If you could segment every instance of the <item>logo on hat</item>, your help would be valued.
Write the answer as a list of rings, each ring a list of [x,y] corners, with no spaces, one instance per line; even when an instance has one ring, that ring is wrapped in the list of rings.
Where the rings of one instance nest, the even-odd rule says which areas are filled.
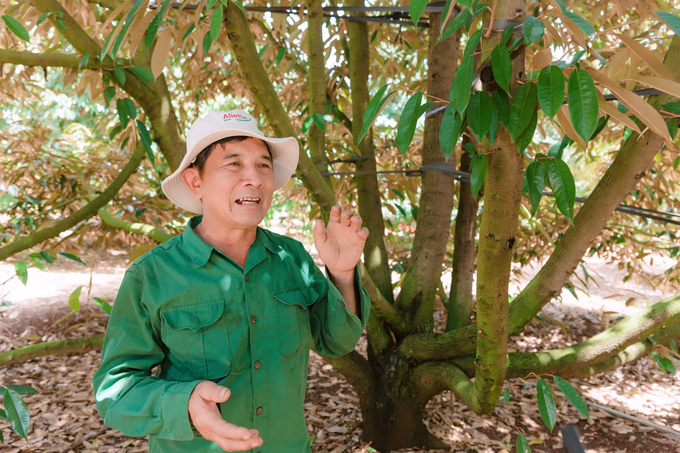
[[[226,121],[230,121],[231,119],[235,119],[238,121],[249,121],[252,119],[238,113],[225,113],[223,116],[223,120]]]

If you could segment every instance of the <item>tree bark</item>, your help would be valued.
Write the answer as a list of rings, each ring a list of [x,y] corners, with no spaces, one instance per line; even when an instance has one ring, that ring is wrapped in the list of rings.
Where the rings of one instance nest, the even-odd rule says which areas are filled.
[[[129,222],[119,219],[112,215],[107,211],[106,206],[101,208],[97,211],[98,215],[104,224],[114,228],[120,229],[133,234],[142,234],[147,236],[159,243],[165,242],[174,236],[174,235],[164,232],[149,224],[134,222]]]
[[[447,307],[448,314],[446,327],[446,331],[452,331],[472,324],[471,318],[473,311],[473,301],[472,292],[476,251],[475,239],[477,228],[477,218],[478,202],[471,190],[470,180],[459,180],[459,202],[458,211],[455,222],[451,287]],[[460,170],[469,173],[471,160],[469,153],[464,152],[461,157]]]
[[[409,320],[410,332],[427,332],[433,330],[433,309],[435,294],[441,278],[441,267],[445,257],[450,231],[451,215],[455,185],[455,176],[437,171],[426,171],[423,175],[417,227],[408,265],[397,301],[397,306],[411,315]],[[440,14],[431,14],[429,32],[428,84],[427,91],[429,95],[439,99],[447,99],[457,67],[459,48],[459,33],[435,45],[439,35]],[[422,164],[427,165],[446,162],[446,158],[441,150],[439,142],[439,134],[443,111],[426,117],[422,153]],[[433,107],[442,106],[442,102],[436,101]],[[455,152],[450,158],[455,162]]]
[[[0,353],[0,366],[7,366],[19,363],[23,363],[29,360],[41,357],[70,354],[81,354],[95,350],[101,350],[103,344],[104,334],[87,338],[69,339],[42,343],[31,345],[21,348]]]
[[[364,261],[369,274],[384,298],[390,302],[394,301],[392,290],[391,273],[387,254],[381,200],[376,174],[355,175],[357,187],[359,213],[363,220],[363,225],[369,229],[370,233],[364,248]],[[349,37],[349,62],[352,110],[352,131],[354,138],[358,137],[362,128],[364,111],[369,101],[368,82],[370,59],[367,22],[353,22],[348,23]],[[370,128],[367,134],[358,147],[361,155],[366,156],[375,155],[372,132]],[[355,165],[358,172],[376,172],[376,159],[359,160]],[[354,7],[364,7],[364,0],[349,0],[346,5]]]

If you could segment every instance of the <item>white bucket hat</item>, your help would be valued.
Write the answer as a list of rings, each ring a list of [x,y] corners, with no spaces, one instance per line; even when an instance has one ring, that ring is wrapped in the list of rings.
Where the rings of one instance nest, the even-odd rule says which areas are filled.
[[[222,139],[234,136],[244,136],[257,138],[263,140],[267,145],[271,153],[273,169],[275,174],[275,185],[274,190],[278,190],[286,184],[296,170],[299,157],[299,147],[296,137],[278,138],[265,137],[258,127],[257,122],[252,116],[243,110],[238,109],[227,112],[219,111],[210,111],[201,116],[191,127],[187,135],[187,152],[177,170],[163,181],[162,186],[163,191],[170,200],[181,208],[197,214],[202,214],[202,204],[200,199],[195,197],[192,192],[182,179],[181,174],[195,159],[198,154],[209,145]]]

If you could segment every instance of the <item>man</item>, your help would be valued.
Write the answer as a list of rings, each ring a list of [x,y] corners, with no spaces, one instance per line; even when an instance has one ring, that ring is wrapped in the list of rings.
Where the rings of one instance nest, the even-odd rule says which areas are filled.
[[[187,136],[187,152],[178,170],[163,182],[164,194],[182,208],[202,215],[192,218],[182,234],[162,244],[135,261],[126,273],[114,305],[105,338],[101,365],[93,379],[97,409],[106,424],[131,436],[149,436],[150,453],[244,451],[293,453],[311,451],[303,410],[310,344],[322,355],[340,356],[353,350],[367,321],[371,302],[360,283],[357,267],[369,230],[361,227],[361,218],[334,206],[327,227],[319,219],[314,226],[315,245],[329,275],[325,277],[299,242],[258,227],[271,206],[273,193],[287,182],[297,166],[298,147],[296,138],[265,138],[250,115],[240,109],[229,112],[209,112],[194,123]]]

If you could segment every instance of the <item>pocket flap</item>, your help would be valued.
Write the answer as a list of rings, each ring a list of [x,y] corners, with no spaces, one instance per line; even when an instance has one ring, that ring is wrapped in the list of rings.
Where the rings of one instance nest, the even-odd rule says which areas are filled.
[[[187,329],[196,332],[201,329],[215,323],[222,315],[224,311],[224,300],[218,300],[199,304],[170,309],[162,312],[161,315],[163,319],[169,327],[175,330]]]
[[[280,293],[274,294],[274,298],[287,305],[296,305],[305,308],[314,303],[318,296],[316,292],[313,289],[306,287],[285,291]]]

